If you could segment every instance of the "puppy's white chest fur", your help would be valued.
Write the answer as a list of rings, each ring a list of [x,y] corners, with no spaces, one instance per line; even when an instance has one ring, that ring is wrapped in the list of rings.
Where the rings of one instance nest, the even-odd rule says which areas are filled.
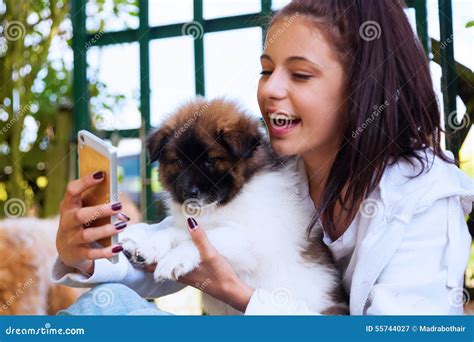
[[[304,300],[314,312],[320,312],[335,304],[332,298],[332,293],[339,284],[338,274],[332,265],[305,259],[300,254],[308,245],[306,229],[314,210],[312,202],[306,195],[298,193],[300,178],[294,170],[294,163],[275,171],[266,171],[256,175],[245,185],[240,193],[229,203],[221,207],[209,206],[195,208],[199,215],[195,217],[199,224],[206,232],[211,243],[227,259],[238,276],[243,282],[254,288],[263,288],[271,293],[276,305],[286,305],[292,300]],[[145,264],[159,262],[154,275],[156,280],[173,279],[187,273],[199,265],[200,257],[186,230],[187,209],[169,199],[168,203],[170,215],[174,218],[172,228],[160,231],[151,231],[147,225],[142,225],[121,234],[123,247],[132,255],[132,262]],[[231,307],[204,294],[204,310],[211,315],[241,314]],[[134,260],[137,250],[141,260]],[[326,249],[316,252],[327,253]]]

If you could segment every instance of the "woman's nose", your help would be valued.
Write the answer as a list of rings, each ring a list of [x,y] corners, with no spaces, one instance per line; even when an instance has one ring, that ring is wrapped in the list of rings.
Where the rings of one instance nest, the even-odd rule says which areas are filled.
[[[286,96],[287,92],[287,87],[285,79],[281,74],[274,72],[266,79],[262,79],[260,84],[260,88],[261,94],[265,99],[282,99]]]

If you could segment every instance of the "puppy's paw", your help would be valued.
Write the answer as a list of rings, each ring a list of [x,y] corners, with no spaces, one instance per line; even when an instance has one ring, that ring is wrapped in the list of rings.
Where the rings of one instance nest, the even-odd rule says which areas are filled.
[[[137,245],[135,241],[131,240],[126,240],[122,243],[123,249],[124,247],[123,254],[127,257],[134,267],[139,268],[143,268],[148,265],[155,264],[158,258],[154,250],[151,246],[146,246],[142,244]]]
[[[154,279],[157,281],[161,281],[167,279],[175,280],[181,276],[190,272],[199,266],[200,262],[200,256],[198,251],[192,242],[186,241],[179,245],[162,258],[158,260],[158,263],[154,273]]]
[[[134,229],[127,230],[120,234],[120,243],[124,249],[123,252],[135,268],[143,268],[148,265],[156,263],[158,259],[169,251],[171,246],[169,238],[166,235],[164,231],[160,232],[152,232],[148,229],[141,229],[138,227]]]

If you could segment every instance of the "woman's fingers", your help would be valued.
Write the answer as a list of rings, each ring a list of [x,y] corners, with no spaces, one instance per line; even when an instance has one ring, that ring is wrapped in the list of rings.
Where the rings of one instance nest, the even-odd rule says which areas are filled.
[[[207,235],[203,229],[201,229],[194,218],[188,218],[187,222],[189,227],[190,234],[193,242],[199,251],[202,260],[204,261],[209,260],[213,258],[218,255],[218,253],[214,246],[209,242]]]
[[[104,258],[110,258],[123,251],[123,247],[119,245],[115,245],[111,246],[102,248],[93,248],[88,246],[84,246],[81,250],[82,257],[89,260],[94,260]]]
[[[119,221],[117,223],[104,225],[99,227],[83,228],[81,232],[80,231],[81,237],[81,243],[91,243],[95,241],[115,235],[121,232],[127,225],[125,222]]]
[[[109,217],[115,214],[118,214],[122,207],[121,202],[111,203],[113,204],[107,203],[89,207],[84,207],[75,211],[75,216],[76,224],[79,225],[90,226],[92,222],[100,218]],[[124,220],[123,216],[119,214],[118,219]]]
[[[69,206],[73,206],[77,204],[80,199],[80,197],[83,192],[101,182],[105,178],[105,174],[102,170],[97,172],[89,175],[72,181],[68,183],[65,196],[63,205]]]

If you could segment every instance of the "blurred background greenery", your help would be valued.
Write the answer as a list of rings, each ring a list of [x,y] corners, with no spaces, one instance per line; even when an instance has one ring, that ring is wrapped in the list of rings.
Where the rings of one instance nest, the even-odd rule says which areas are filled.
[[[73,57],[71,46],[72,34],[72,25],[70,15],[70,2],[58,0],[44,1],[11,1],[0,1],[0,214],[0,218],[5,216],[4,204],[11,198],[22,200],[22,205],[17,208],[13,216],[22,216],[28,213],[43,217],[56,215],[67,182],[73,174],[70,150],[73,115],[72,79]],[[109,93],[105,84],[92,77],[89,84],[90,96],[95,100],[91,102],[91,111],[96,116],[95,121],[99,126],[102,118],[96,115],[104,110],[113,110],[119,106],[124,97],[121,93]],[[114,0],[111,12],[132,17],[137,15],[137,2],[125,0]],[[109,2],[100,0],[93,3],[95,11],[102,12]],[[106,18],[95,18],[94,23],[99,31],[104,29]]]

